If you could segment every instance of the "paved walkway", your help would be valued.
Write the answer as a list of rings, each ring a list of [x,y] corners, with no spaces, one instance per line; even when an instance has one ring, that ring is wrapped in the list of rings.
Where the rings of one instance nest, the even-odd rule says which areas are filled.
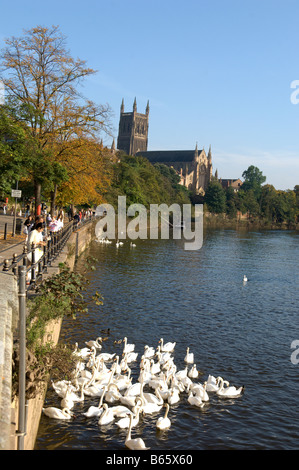
[[[12,259],[14,254],[21,255],[23,252],[23,248],[25,243],[26,237],[27,236],[23,234],[21,235],[16,235],[15,237],[11,237],[7,240],[0,240],[0,263],[1,263],[6,259]]]
[[[13,216],[0,214],[0,264],[6,259],[11,259],[16,252],[18,255],[22,254],[26,236],[25,234],[16,234],[13,238],[12,234],[12,230],[14,218]],[[3,235],[3,228],[5,223],[7,223],[8,228],[7,239],[8,240],[4,240]],[[25,217],[22,217],[23,223],[26,221]]]
[[[22,233],[12,236],[12,230],[9,230],[7,237],[7,240],[4,240],[3,233],[0,233],[0,265],[6,259],[12,260],[14,254],[20,255],[23,253],[23,249],[26,239],[26,235]],[[13,216],[4,215],[0,215],[0,226],[2,226],[7,222],[9,227],[12,227],[13,221]],[[27,218],[23,217],[22,216],[23,224]],[[65,227],[68,223],[68,220],[65,225]],[[0,266],[0,271],[2,268]]]

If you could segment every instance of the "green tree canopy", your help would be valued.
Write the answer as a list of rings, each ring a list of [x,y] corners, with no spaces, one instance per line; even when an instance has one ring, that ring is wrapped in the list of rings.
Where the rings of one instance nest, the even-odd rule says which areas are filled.
[[[188,190],[179,184],[179,178],[175,171],[165,165],[152,165],[146,158],[132,156],[122,155],[119,159],[113,166],[114,174],[112,180],[112,186],[106,194],[106,199],[110,204],[117,205],[117,195],[125,195],[127,199],[127,205],[138,203],[145,205],[147,208],[151,204],[160,204],[162,203],[171,204],[175,202],[181,204],[190,202]]]
[[[207,205],[210,212],[215,213],[224,213],[226,209],[226,196],[225,191],[220,183],[216,181],[211,181],[206,191],[204,200]]]
[[[259,197],[261,190],[262,183],[263,184],[266,180],[266,178],[258,168],[253,165],[251,165],[250,167],[241,174],[244,179],[244,181],[242,187],[242,191],[247,191],[251,190],[253,191],[255,196]]]

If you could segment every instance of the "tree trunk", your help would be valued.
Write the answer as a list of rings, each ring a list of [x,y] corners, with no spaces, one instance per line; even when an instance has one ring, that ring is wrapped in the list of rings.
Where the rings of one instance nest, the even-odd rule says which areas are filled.
[[[51,200],[51,205],[50,212],[52,218],[55,214],[55,204],[57,192],[57,184],[54,185],[54,189],[55,190],[51,191],[51,196],[50,194]]]

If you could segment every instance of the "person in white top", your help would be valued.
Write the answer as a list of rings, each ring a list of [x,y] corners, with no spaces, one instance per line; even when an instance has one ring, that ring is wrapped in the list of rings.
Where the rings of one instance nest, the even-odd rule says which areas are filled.
[[[36,249],[35,252],[35,262],[37,262],[43,254],[43,248],[46,244],[46,243],[43,239],[43,224],[41,223],[37,223],[35,229],[30,232],[29,239],[28,238],[29,249],[31,249],[32,245],[33,244],[34,244]],[[32,257],[32,253],[29,253],[28,256],[29,261],[31,262]]]

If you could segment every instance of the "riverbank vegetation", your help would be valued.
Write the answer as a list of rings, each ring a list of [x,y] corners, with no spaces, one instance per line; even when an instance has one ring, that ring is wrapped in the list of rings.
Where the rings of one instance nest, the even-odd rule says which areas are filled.
[[[283,226],[289,227],[296,226],[299,220],[299,184],[292,190],[283,191],[275,189],[273,185],[263,184],[266,178],[258,168],[251,165],[248,169],[243,172],[244,184],[236,191],[233,187],[223,188],[219,181],[213,178],[209,185],[203,200],[207,212],[225,215],[228,220],[241,219],[250,221],[256,224],[282,227]]]
[[[142,204],[149,209],[150,204],[157,204],[164,203],[168,204],[177,203],[179,204],[190,203],[190,195],[186,188],[179,184],[180,178],[177,174],[174,169],[162,164],[157,164],[153,165],[144,157],[136,157],[125,155],[120,155],[117,161],[112,166],[113,173],[110,186],[105,196],[108,203],[117,206],[117,199],[119,195],[126,196],[126,201],[128,205],[136,203]]]

